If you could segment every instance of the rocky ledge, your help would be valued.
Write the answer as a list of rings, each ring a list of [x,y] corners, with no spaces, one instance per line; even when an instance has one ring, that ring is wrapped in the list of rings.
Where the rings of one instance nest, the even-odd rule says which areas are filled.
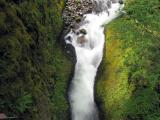
[[[66,2],[66,6],[63,13],[64,23],[64,29],[66,30],[70,30],[71,28],[75,28],[75,26],[81,22],[83,18],[83,15],[89,13],[91,13],[93,10],[95,5],[89,0],[85,1],[81,0],[69,0],[67,1]]]
[[[67,29],[67,31],[71,29],[71,28],[73,29],[77,27],[79,24],[80,26],[81,21],[83,21],[83,15],[89,13],[93,12],[97,13],[107,10],[108,13],[108,8],[112,7],[111,6],[111,1],[112,3],[121,2],[119,3],[123,4],[123,0],[109,0],[103,1],[105,0],[99,0],[97,3],[96,0],[67,0],[65,6],[65,8],[63,12],[64,26],[64,30],[66,31]],[[107,7],[106,5],[107,3]]]

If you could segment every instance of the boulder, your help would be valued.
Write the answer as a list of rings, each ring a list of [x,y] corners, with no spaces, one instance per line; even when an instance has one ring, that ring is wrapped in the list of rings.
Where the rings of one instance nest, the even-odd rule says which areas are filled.
[[[84,29],[80,29],[80,33],[86,35],[87,33],[88,32]]]
[[[80,44],[82,44],[86,42],[85,36],[84,35],[77,38],[77,42]]]

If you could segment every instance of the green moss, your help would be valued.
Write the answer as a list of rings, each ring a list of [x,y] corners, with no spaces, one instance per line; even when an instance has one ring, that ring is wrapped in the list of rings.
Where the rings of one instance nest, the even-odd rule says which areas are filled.
[[[54,61],[55,67],[55,72],[54,76],[55,82],[54,80],[55,85],[54,89],[54,93],[52,97],[52,102],[53,100],[52,104],[53,112],[56,116],[53,116],[54,120],[67,119],[65,120],[69,119],[69,108],[68,103],[66,99],[67,99],[67,83],[66,85],[68,78],[69,80],[69,74],[71,73],[70,69],[71,71],[71,66],[72,66],[71,62],[68,60],[70,59],[66,60],[66,56],[64,56],[63,50],[62,52],[60,48],[57,48],[54,53],[55,55]]]
[[[105,115],[106,118],[109,118],[113,120],[117,120],[122,119],[122,115],[121,117],[124,108],[123,107],[123,103],[132,95],[130,95],[133,88],[133,86],[129,86],[128,83],[127,78],[128,80],[128,70],[125,66],[124,68],[124,59],[122,56],[122,55],[124,52],[124,50],[122,50],[123,41],[122,41],[118,39],[113,39],[114,32],[111,29],[113,28],[108,28],[110,29],[107,33],[106,51],[105,52],[102,65],[104,67],[99,78],[100,79],[97,84],[97,94],[99,98],[103,98],[104,107]]]
[[[104,107],[105,119],[114,120],[160,120],[160,106],[159,108],[160,101],[160,97],[159,90],[155,88],[159,85],[160,70],[159,63],[160,63],[159,48],[160,44],[159,39],[160,39],[159,32],[159,17],[160,15],[157,8],[159,1],[157,0],[154,1],[144,0],[139,1],[134,0],[130,1],[126,1],[126,8],[127,15],[113,22],[107,26],[106,39],[106,53],[103,60],[100,76],[97,85],[97,92],[98,98],[102,100]]]
[[[48,0],[45,1],[41,0],[36,1],[26,0],[0,0],[0,57],[0,91],[2,91],[0,94],[0,107],[1,111],[8,115],[13,116],[23,117],[27,120],[49,120],[51,119],[58,120],[64,119],[59,116],[67,116],[68,112],[68,105],[66,101],[66,91],[67,81],[70,73],[71,67],[71,63],[62,51],[62,50],[59,44],[56,44],[58,37],[62,29],[62,18],[61,14],[64,6],[64,1]],[[58,76],[58,79],[54,77],[54,76]],[[63,61],[63,63],[58,61]],[[65,65],[67,67],[62,67]]]

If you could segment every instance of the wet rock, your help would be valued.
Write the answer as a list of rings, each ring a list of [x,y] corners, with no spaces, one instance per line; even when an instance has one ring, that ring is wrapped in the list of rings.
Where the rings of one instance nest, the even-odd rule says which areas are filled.
[[[87,34],[87,31],[85,29],[81,29],[80,32],[81,33],[85,35]]]
[[[111,1],[107,1],[107,4],[108,8],[111,8]]]
[[[67,1],[66,2],[66,6],[63,13],[64,25],[64,29],[70,29],[75,27],[76,25],[77,24],[81,22],[82,20],[83,22],[83,15],[89,13],[93,11],[93,2],[92,4],[91,0],[87,1],[75,0],[69,0]]]
[[[80,44],[82,44],[86,42],[85,36],[81,36],[77,38],[77,42]]]
[[[118,2],[122,4],[123,4],[123,0],[106,0],[106,2],[102,1],[96,2],[98,1],[93,2],[93,0],[86,0],[88,1],[80,0],[67,0],[66,3],[65,9],[64,9],[63,13],[64,25],[64,29],[71,30],[69,29],[74,28],[78,25],[75,24],[80,24],[84,19],[84,14],[87,14],[92,12],[99,13],[105,10],[109,13],[107,9],[111,7],[111,2],[115,3]],[[107,7],[106,5],[107,3]]]
[[[123,0],[120,0],[119,2],[120,4],[124,4]]]
[[[77,23],[81,22],[81,18],[82,20],[81,16],[77,16],[75,19],[75,20]]]
[[[71,42],[71,36],[69,36],[65,39]]]
[[[78,31],[77,30],[76,35],[79,35],[81,33]]]
[[[117,3],[119,1],[117,0],[111,0],[113,4],[114,3]]]

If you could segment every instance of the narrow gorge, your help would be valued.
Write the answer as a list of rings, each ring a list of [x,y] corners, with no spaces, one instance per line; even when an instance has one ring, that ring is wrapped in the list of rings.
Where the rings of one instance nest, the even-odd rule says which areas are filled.
[[[0,0],[0,120],[8,119],[21,120],[160,120],[160,29],[160,0],[86,0]]]

